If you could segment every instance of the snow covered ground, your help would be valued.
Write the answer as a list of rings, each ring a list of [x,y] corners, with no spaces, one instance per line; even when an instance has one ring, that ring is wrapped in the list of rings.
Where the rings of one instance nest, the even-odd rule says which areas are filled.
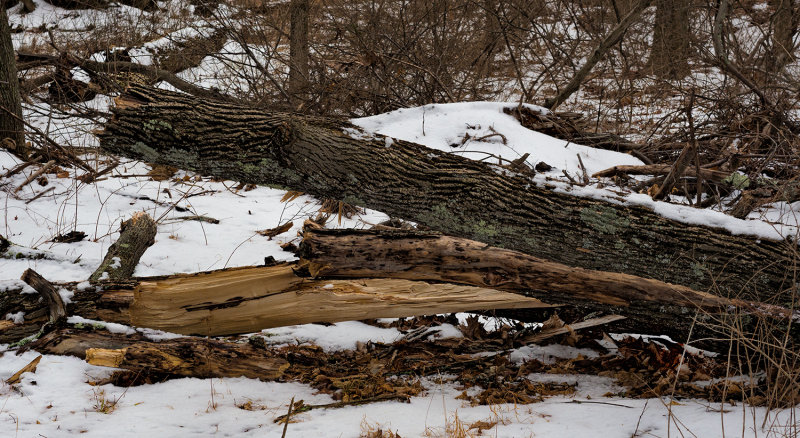
[[[143,256],[135,275],[158,275],[258,264],[268,255],[284,261],[294,256],[281,250],[279,244],[294,238],[305,217],[316,215],[318,201],[305,195],[289,202],[279,202],[285,192],[265,187],[245,191],[232,181],[213,181],[180,171],[168,180],[156,181],[147,175],[151,167],[139,162],[123,162],[108,178],[88,184],[76,182],[74,169],[62,178],[49,173],[46,186],[33,181],[17,192],[30,170],[3,180],[2,233],[15,244],[12,251],[41,257],[0,258],[0,288],[15,285],[25,268],[33,268],[51,281],[85,281],[118,235],[119,222],[142,210],[160,220],[156,242]],[[332,403],[330,396],[298,383],[267,383],[246,379],[177,379],[158,384],[124,388],[108,385],[92,386],[87,383],[109,375],[110,369],[92,366],[72,357],[44,356],[35,374],[25,374],[20,384],[0,387],[0,436],[105,436],[112,432],[119,436],[280,436],[283,427],[272,420],[284,414],[292,397],[310,404]],[[617,436],[758,436],[792,422],[791,411],[771,414],[763,428],[765,409],[714,404],[703,401],[638,400],[601,396],[615,390],[611,379],[592,376],[530,375],[531,380],[554,379],[579,383],[573,396],[556,396],[531,405],[472,406],[456,397],[461,393],[447,376],[426,376],[422,382],[426,390],[406,403],[388,401],[334,409],[321,409],[299,414],[289,426],[287,436],[331,436],[354,437],[379,428],[396,432],[401,436],[451,436],[457,424],[468,426],[481,421],[497,424],[482,433],[486,436],[520,437]],[[427,106],[354,121],[367,129],[480,159],[482,151],[513,159],[523,154],[573,172],[578,169],[576,154],[580,153],[589,171],[638,161],[627,155],[574,145],[523,129],[494,102]],[[354,321],[327,326],[310,325],[269,329],[270,343],[312,343],[329,350],[354,349],[358,343],[374,342],[391,343],[402,334],[395,329],[382,329]],[[557,345],[548,347],[529,346],[510,353],[510,360],[521,361],[592,353]],[[17,354],[7,350],[0,360],[0,378],[7,378],[35,357],[34,353]],[[508,142],[474,141],[454,149],[450,145],[469,131],[474,138],[493,131],[502,132]],[[365,227],[387,218],[379,212],[370,212],[332,226]],[[292,219],[292,229],[270,241],[256,231],[275,227]],[[54,243],[54,236],[75,230],[88,234],[84,241],[73,243]],[[0,174],[19,163],[9,154],[0,152]],[[215,224],[180,219],[197,214],[220,220]],[[453,326],[440,330],[439,336],[459,335]],[[259,409],[248,410],[238,407],[249,401]],[[759,221],[737,221],[747,229]],[[46,189],[50,191],[32,202],[28,202]],[[424,135],[420,122],[425,115]],[[103,408],[113,401],[114,409]]]

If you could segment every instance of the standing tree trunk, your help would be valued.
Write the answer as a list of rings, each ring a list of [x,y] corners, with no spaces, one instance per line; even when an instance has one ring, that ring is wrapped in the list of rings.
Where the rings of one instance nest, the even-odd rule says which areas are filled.
[[[292,100],[291,104],[297,109],[308,97],[309,55],[308,29],[309,31],[309,0],[291,0],[290,5],[290,54],[289,93]]]
[[[501,32],[499,19],[498,0],[483,0],[484,27],[482,36],[483,42],[483,48],[476,61],[476,70],[481,80],[485,79],[488,75],[490,67],[494,61],[501,36]]]
[[[771,46],[769,55],[766,60],[766,67],[769,72],[778,72],[793,59],[793,39],[797,29],[796,23],[794,21],[793,13],[795,6],[793,0],[769,0],[769,3],[774,12],[772,16],[772,25]]]
[[[681,79],[689,73],[688,59],[689,55],[690,39],[689,16],[688,11],[692,0],[656,0],[657,7],[653,33],[653,40],[650,58],[650,63],[654,74],[661,78],[672,79]]]
[[[28,151],[25,142],[19,83],[17,76],[15,53],[12,45],[10,28],[5,8],[0,8],[0,145],[8,149],[18,157],[24,160],[28,158]]]

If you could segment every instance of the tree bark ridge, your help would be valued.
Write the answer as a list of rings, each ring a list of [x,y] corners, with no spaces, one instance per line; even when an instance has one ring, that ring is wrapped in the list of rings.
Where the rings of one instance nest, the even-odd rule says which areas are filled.
[[[575,196],[508,170],[396,139],[388,148],[385,136],[367,134],[345,121],[260,110],[135,86],[118,100],[114,117],[99,136],[103,150],[133,158],[176,166],[209,175],[251,183],[267,184],[340,200],[413,221],[454,236],[476,240],[575,267],[624,273],[686,286],[696,290],[790,307],[794,300],[791,277],[795,264],[796,244],[756,236],[734,235],[724,229],[679,223],[618,197],[615,203]]]

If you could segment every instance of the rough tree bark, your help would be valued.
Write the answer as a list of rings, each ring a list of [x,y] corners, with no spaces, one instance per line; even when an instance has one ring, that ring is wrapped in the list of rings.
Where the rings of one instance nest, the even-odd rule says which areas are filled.
[[[657,8],[653,31],[653,39],[649,61],[655,75],[663,78],[674,79],[681,79],[689,73],[689,66],[688,62],[690,45],[689,10],[692,0],[654,0]]]
[[[288,361],[269,350],[255,346],[249,343],[234,343],[202,338],[179,338],[156,342],[149,340],[140,334],[127,335],[109,333],[104,330],[90,331],[75,329],[63,329],[47,334],[33,344],[32,348],[44,354],[70,355],[82,358],[91,364],[121,368],[143,372],[202,378],[217,377],[237,377],[241,376],[263,380],[278,380],[290,365]]]
[[[772,25],[771,46],[766,61],[766,67],[769,72],[778,72],[794,59],[794,44],[793,40],[797,30],[797,23],[794,15],[796,7],[794,0],[769,0],[770,7],[774,10],[772,18]]]
[[[156,223],[150,216],[143,212],[137,212],[129,220],[122,222],[120,238],[110,246],[101,264],[89,278],[90,282],[96,283],[101,280],[107,280],[116,281],[128,279],[132,276],[139,261],[146,249],[153,245],[157,229]]]
[[[623,274],[568,267],[514,251],[487,246],[478,242],[431,233],[407,230],[317,230],[306,228],[298,253],[302,263],[316,278],[361,278],[386,277],[458,283],[522,293],[552,304],[563,304],[580,309],[582,314],[609,313],[624,315],[626,319],[615,323],[611,330],[670,335],[674,339],[686,340],[691,332],[704,348],[717,349],[721,343],[709,341],[715,338],[714,328],[705,327],[704,322],[715,321],[730,312],[751,313],[787,322],[791,314],[787,309],[770,308],[762,303],[743,302],[696,291],[686,287]],[[696,327],[687,324],[675,324],[697,309],[701,310]],[[743,323],[742,330],[750,333],[754,328]],[[794,330],[795,339],[800,339],[800,332]]]
[[[309,0],[291,0],[290,5],[290,57],[289,66],[290,70],[289,75],[289,94],[293,101],[289,102],[295,107],[297,107],[307,100],[309,69]]]
[[[4,147],[21,159],[26,160],[29,154],[25,141],[19,82],[17,76],[15,53],[12,43],[9,23],[5,8],[0,8],[0,146]]]
[[[319,197],[337,199],[417,222],[453,236],[472,239],[575,267],[625,273],[687,286],[694,289],[790,307],[794,299],[792,292],[796,244],[749,235],[735,235],[721,228],[680,223],[619,198],[611,202],[574,196],[498,167],[427,148],[413,143],[365,134],[348,123],[327,119],[275,113],[134,86],[118,102],[114,116],[99,137],[105,151],[239,181],[273,185],[303,191]]]

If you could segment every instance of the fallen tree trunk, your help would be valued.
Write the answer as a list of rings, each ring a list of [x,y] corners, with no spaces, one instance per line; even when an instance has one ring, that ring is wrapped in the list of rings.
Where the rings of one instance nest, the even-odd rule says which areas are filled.
[[[415,280],[450,282],[499,289],[531,296],[552,304],[566,304],[582,309],[582,314],[599,313],[618,313],[627,317],[611,326],[611,330],[653,334],[665,334],[683,342],[693,333],[692,339],[704,339],[698,344],[706,348],[717,348],[722,344],[716,342],[719,318],[735,312],[766,317],[788,323],[793,314],[788,310],[764,304],[726,298],[681,286],[624,274],[576,268],[544,260],[519,252],[488,246],[479,242],[413,230],[338,230],[314,229],[307,227],[297,253],[308,272],[318,278],[357,278],[388,277]],[[683,320],[699,311],[697,326],[675,322]],[[752,324],[743,322],[742,331],[753,330]],[[796,329],[792,332],[796,340],[800,340],[800,334]]]
[[[427,148],[416,144],[367,134],[346,122],[259,110],[141,87],[133,86],[116,102],[115,115],[100,135],[101,146],[108,152],[250,183],[268,184],[303,191],[322,198],[332,198],[412,220],[445,233],[519,251],[570,266],[635,275],[681,285],[703,291],[790,307],[795,300],[791,273],[795,265],[796,244],[749,235],[737,235],[720,228],[684,224],[659,215],[645,207],[628,204],[623,197],[615,203],[573,196],[498,167]]]
[[[389,278],[373,279],[309,281],[294,274],[292,263],[274,266],[239,268],[164,277],[132,279],[122,284],[106,284],[104,289],[89,287],[82,290],[76,284],[58,285],[75,292],[67,309],[68,314],[93,319],[184,334],[215,336],[256,332],[268,328],[318,322],[334,322],[372,318],[401,317],[475,310],[541,308],[552,307],[536,299],[486,288],[451,284],[440,284]],[[25,312],[25,324],[37,327],[48,319],[47,303],[39,303],[37,297],[9,292],[0,295],[0,315]],[[0,342],[18,342],[19,325],[0,324]]]

